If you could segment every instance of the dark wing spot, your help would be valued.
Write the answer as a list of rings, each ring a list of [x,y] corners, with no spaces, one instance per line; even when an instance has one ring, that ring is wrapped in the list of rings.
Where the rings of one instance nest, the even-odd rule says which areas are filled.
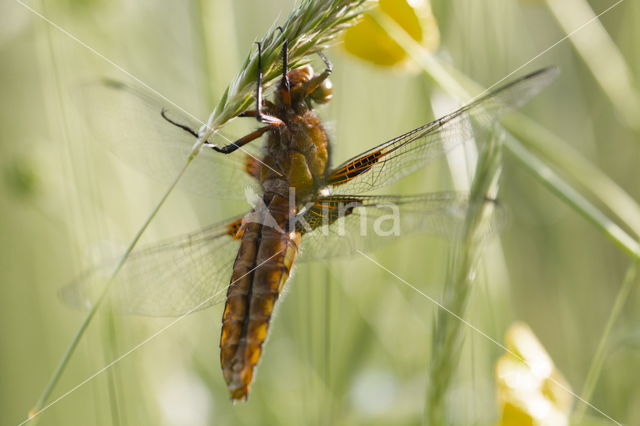
[[[365,156],[357,159],[332,172],[328,179],[328,183],[335,186],[343,184],[365,172],[369,171],[375,163],[376,164],[384,154],[381,149]]]

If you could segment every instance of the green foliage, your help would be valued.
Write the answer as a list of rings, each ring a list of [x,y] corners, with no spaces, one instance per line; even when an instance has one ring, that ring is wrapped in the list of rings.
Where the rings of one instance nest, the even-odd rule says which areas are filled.
[[[508,138],[500,155],[484,144],[472,193],[481,194],[500,168],[499,205],[509,212],[510,222],[500,237],[477,244],[472,235],[481,212],[469,214],[466,237],[456,244],[429,237],[413,236],[373,254],[377,261],[499,342],[512,320],[523,320],[533,329],[575,392],[619,422],[637,424],[640,393],[634,371],[640,371],[636,331],[640,319],[634,265],[640,228],[637,126],[625,105],[637,103],[637,90],[619,83],[638,80],[637,28],[640,16],[638,2],[623,2],[600,19],[596,35],[608,51],[565,41],[529,65],[527,70],[555,63],[562,67],[562,76],[523,111],[503,123],[515,138]],[[170,324],[171,320],[112,315],[106,306],[99,310],[47,401],[57,402],[40,415],[44,425],[128,424],[418,424],[428,417],[451,424],[493,424],[496,419],[493,367],[503,350],[362,257],[316,265],[299,265],[278,310],[248,404],[231,406],[219,369],[217,344],[221,310],[216,308],[189,316],[130,353],[126,353]],[[176,190],[157,213],[153,211],[168,189],[127,167],[101,148],[71,94],[85,82],[116,74],[113,67],[13,1],[1,7],[0,68],[1,109],[0,188],[2,251],[0,258],[0,411],[6,424],[20,424],[47,383],[86,314],[68,309],[56,300],[56,291],[91,263],[93,251],[107,241],[127,247],[145,219],[153,219],[144,243],[190,231],[244,210],[247,206],[197,199]],[[42,14],[156,89],[196,111],[211,113],[209,127],[242,136],[234,116],[251,105],[255,89],[256,39],[264,43],[267,85],[278,79],[281,40],[289,39],[293,65],[313,60],[313,52],[338,43],[332,39],[369,2],[345,1],[203,1],[200,8],[185,2],[64,2],[42,2]],[[541,1],[431,1],[442,35],[441,49],[433,56],[407,46],[423,73],[411,75],[373,68],[347,56],[336,47],[326,51],[334,63],[334,98],[320,114],[332,125],[334,163],[431,120],[434,95],[441,88],[463,101],[479,90],[465,75],[490,86],[566,35],[564,20]],[[441,163],[388,188],[395,194],[451,189],[451,171]],[[612,80],[591,64],[608,64],[607,57],[624,60],[625,80]],[[603,425],[601,414],[577,402],[575,421]],[[125,353],[125,358],[77,388],[79,384]],[[205,93],[224,93],[212,108]],[[233,51],[241,61],[220,53]],[[215,13],[196,13],[209,6]],[[582,29],[587,40],[592,26]]]

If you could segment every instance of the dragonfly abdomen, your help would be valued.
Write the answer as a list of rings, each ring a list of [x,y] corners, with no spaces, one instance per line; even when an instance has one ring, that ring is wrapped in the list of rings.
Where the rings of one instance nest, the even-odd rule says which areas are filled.
[[[274,193],[266,193],[263,200],[274,222],[269,226],[254,222],[243,224],[245,228],[241,245],[235,263],[224,312],[220,344],[223,374],[233,400],[246,399],[256,366],[260,359],[263,345],[267,337],[269,325],[277,300],[288,278],[297,254],[300,241],[300,233],[288,231],[290,213],[287,199]]]

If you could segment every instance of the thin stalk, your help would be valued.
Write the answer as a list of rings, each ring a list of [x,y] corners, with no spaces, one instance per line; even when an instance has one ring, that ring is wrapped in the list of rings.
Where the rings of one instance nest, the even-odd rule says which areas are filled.
[[[461,236],[453,248],[442,304],[448,309],[438,310],[435,321],[427,379],[428,383],[424,423],[430,425],[447,425],[445,398],[460,356],[463,339],[462,329],[463,325],[459,318],[452,316],[451,311],[463,318],[482,246],[487,233],[487,228],[494,204],[486,200],[496,198],[501,168],[501,144],[499,140],[503,135],[494,133],[482,149],[473,181],[470,196],[469,207]]]
[[[614,324],[619,317],[631,291],[636,281],[638,262],[634,261],[627,271],[625,275],[623,283],[619,291],[601,337],[580,395],[582,401],[590,401],[592,396],[606,358],[610,335]],[[576,410],[574,420],[575,424],[581,424],[583,420],[588,404],[583,403]]]
[[[200,64],[202,68],[202,76],[204,76],[205,95],[204,97],[207,105],[213,105],[214,101],[214,92],[212,86],[213,75],[212,70],[213,68],[210,55],[209,43],[209,39],[205,23],[205,18],[209,16],[207,5],[211,2],[206,2],[202,0],[193,0],[192,7],[194,10],[193,25],[195,37],[199,39],[198,53],[197,56],[200,60]]]
[[[323,263],[322,266],[324,278],[324,324],[323,345],[324,349],[323,370],[323,378],[325,386],[324,401],[324,405],[323,410],[326,416],[326,420],[324,424],[329,425],[333,424],[333,390],[331,376],[331,291],[331,277],[329,269],[327,265]]]
[[[635,130],[640,130],[640,100],[634,87],[633,74],[624,57],[591,7],[586,0],[546,0],[547,6],[566,34],[572,34],[569,40],[585,63],[619,115],[624,118],[625,124]],[[609,5],[605,11],[620,5],[624,0]],[[588,30],[580,31],[586,22],[589,26]]]
[[[66,350],[64,354],[47,385],[44,389],[36,403],[29,413],[29,419],[33,419],[43,411],[49,407],[45,405],[77,347],[80,341],[96,313],[105,300],[107,295],[113,284],[114,280],[144,233],[180,180],[186,171],[188,167],[195,158],[202,147],[203,141],[198,140],[183,167],[136,234],[124,253],[121,257],[117,265],[96,301],[87,314]]]
[[[121,417],[121,412],[123,412],[120,405],[118,390],[117,370],[109,369],[107,372],[107,382],[110,410],[111,408],[111,424],[114,426],[119,426],[122,424]],[[108,344],[104,348],[105,362],[115,358],[117,352],[116,347],[116,342],[117,334],[115,314],[113,306],[109,306],[107,315],[104,333],[106,335]]]
[[[618,217],[629,230],[633,232],[636,240],[640,235],[640,207],[636,201],[608,176],[592,164],[562,139],[531,119],[519,113],[511,113],[504,121],[506,128],[517,137],[518,142],[531,151],[536,156],[569,178],[584,191],[590,194],[602,205],[607,207],[608,213],[612,216]]]
[[[507,138],[506,145],[517,160],[554,194],[571,207],[610,239],[625,253],[634,259],[640,260],[640,244],[614,222],[556,174],[553,170],[513,138]]]
[[[195,37],[199,41],[198,58],[202,69],[201,74],[204,79],[204,87],[206,91],[206,105],[210,106],[215,105],[220,92],[227,83],[225,75],[230,68],[232,69],[241,62],[240,51],[238,47],[234,16],[236,7],[233,0],[219,0],[215,1],[205,0],[193,0],[194,6]]]

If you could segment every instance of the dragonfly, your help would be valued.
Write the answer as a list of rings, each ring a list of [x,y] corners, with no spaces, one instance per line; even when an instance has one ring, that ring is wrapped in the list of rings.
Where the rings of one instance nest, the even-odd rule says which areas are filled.
[[[220,343],[220,364],[232,401],[247,400],[275,307],[296,262],[349,256],[359,251],[366,252],[404,235],[425,231],[451,236],[461,225],[469,206],[469,194],[448,191],[411,195],[372,195],[368,193],[393,183],[475,136],[470,121],[499,116],[524,104],[557,76],[557,67],[543,68],[507,83],[451,113],[358,154],[334,167],[330,161],[331,141],[314,107],[331,101],[333,92],[329,78],[333,67],[325,55],[320,53],[325,68],[317,73],[310,64],[288,70],[288,54],[286,42],[282,46],[282,73],[270,99],[263,97],[261,47],[258,42],[258,72],[254,108],[239,115],[259,121],[257,129],[231,143],[206,142],[207,149],[198,156],[185,178],[192,191],[222,198],[252,192],[255,205],[250,211],[193,232],[134,250],[112,283],[109,296],[113,305],[128,313],[153,316],[181,316],[224,302]],[[157,177],[175,170],[175,161],[185,159],[197,134],[198,123],[190,117],[165,107],[161,99],[121,83],[107,80],[100,92],[100,104],[108,108],[94,120],[110,140],[116,140],[114,152]],[[109,263],[90,270],[60,292],[63,299],[72,306],[89,307],[100,292],[100,271],[113,266]],[[393,223],[394,232],[381,232],[381,222]],[[258,139],[264,139],[260,151],[250,150]],[[131,113],[138,108],[151,108],[151,114]]]

